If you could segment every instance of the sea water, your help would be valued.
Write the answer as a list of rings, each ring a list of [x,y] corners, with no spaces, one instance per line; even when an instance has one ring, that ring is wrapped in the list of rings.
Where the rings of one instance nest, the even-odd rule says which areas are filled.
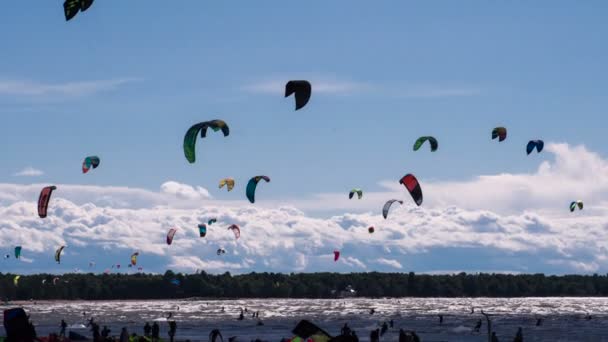
[[[301,319],[308,319],[334,336],[346,322],[357,333],[361,341],[368,341],[370,331],[380,327],[384,321],[394,320],[394,327],[381,337],[381,341],[397,341],[399,328],[416,331],[423,341],[487,341],[487,324],[481,310],[490,315],[492,326],[500,341],[512,341],[518,327],[522,327],[525,341],[608,341],[608,298],[404,298],[396,299],[349,298],[345,299],[258,299],[224,300],[198,299],[135,301],[33,301],[12,303],[3,307],[23,306],[33,322],[39,335],[43,336],[53,332],[59,332],[61,319],[65,319],[70,330],[90,337],[91,333],[86,325],[91,316],[102,328],[105,324],[112,330],[111,335],[119,335],[122,327],[127,327],[129,333],[142,335],[145,322],[158,322],[161,328],[161,337],[167,339],[167,317],[177,322],[177,340],[207,341],[211,329],[220,329],[226,342],[228,337],[237,336],[237,342],[248,342],[255,339],[275,342],[292,337],[291,331]],[[471,332],[479,318],[483,323],[480,333]],[[258,325],[258,319],[251,316],[255,312],[259,312],[259,319],[265,325]],[[241,309],[246,310],[243,320],[237,320]],[[443,324],[439,324],[439,313],[444,317]],[[536,326],[537,318],[542,318],[542,325]],[[372,307],[376,313],[369,314]]]

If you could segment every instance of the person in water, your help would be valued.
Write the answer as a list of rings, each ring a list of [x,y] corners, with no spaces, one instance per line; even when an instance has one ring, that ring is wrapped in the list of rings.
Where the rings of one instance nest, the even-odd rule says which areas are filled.
[[[443,324],[443,320],[444,318],[442,314],[440,314],[439,317],[439,324],[441,325]]]
[[[352,341],[355,342],[359,342],[359,338],[355,331],[352,331],[351,333]]]
[[[375,329],[370,332],[370,342],[378,342],[380,341],[379,334],[379,330],[381,329]]]
[[[109,329],[108,328],[108,327],[104,325],[104,326],[101,332],[101,336],[105,339],[104,340],[108,338],[110,334],[111,330]]]
[[[482,323],[481,319],[479,319],[476,324],[474,328],[473,327],[473,332],[477,332],[477,333],[479,332],[482,325]]]
[[[491,338],[491,342],[499,342],[498,338],[497,337],[495,332],[492,332]]]
[[[240,316],[239,314],[238,320],[243,320],[244,318],[244,313],[242,309],[241,308]]]
[[[375,313],[375,309],[373,308],[371,308],[370,311],[370,315],[373,315]]]
[[[120,340],[120,342],[129,342],[129,335],[126,327],[123,327],[121,331]]]
[[[388,329],[388,324],[385,322],[384,322],[381,327],[380,337],[381,336],[383,336],[386,332]]]
[[[513,341],[514,342],[523,342],[523,334],[522,329],[523,328],[519,327],[515,337]]]
[[[541,326],[542,324],[542,318],[537,318],[536,325],[537,326]]]
[[[219,329],[214,329],[210,332],[209,337],[210,342],[216,342],[216,341],[219,335],[219,337],[221,342],[223,342],[223,338]]]
[[[394,322],[392,318],[389,322],[389,327],[392,328],[394,327]]]
[[[66,330],[67,326],[67,324],[62,318],[61,322],[61,326],[60,324],[61,329],[59,335],[59,336],[64,337],[65,337]]]
[[[149,323],[147,322],[146,322],[143,329],[144,329],[144,336],[146,337],[150,337],[151,331],[152,329]]]
[[[169,324],[169,330],[168,334],[170,338],[170,342],[173,342],[176,333],[177,325],[175,321],[170,321]]]
[[[351,334],[351,330],[347,323],[345,323],[343,327],[341,329],[341,335],[349,335]]]
[[[154,322],[152,326],[152,339],[155,341],[159,340],[159,338],[160,328],[157,322]]]

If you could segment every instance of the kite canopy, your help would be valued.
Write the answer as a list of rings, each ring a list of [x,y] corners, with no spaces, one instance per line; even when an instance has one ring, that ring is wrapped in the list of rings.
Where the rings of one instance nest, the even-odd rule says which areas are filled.
[[[79,11],[83,12],[87,10],[92,4],[94,0],[65,0],[63,5],[64,9],[64,13],[66,21],[71,20]]]
[[[385,203],[382,210],[382,214],[385,219],[387,219],[387,218],[389,211],[390,208],[394,202],[397,202],[403,205],[403,201],[395,199],[391,199]]]
[[[504,127],[497,127],[492,130],[492,139],[494,139],[498,138],[499,142],[501,142],[505,140],[507,136],[507,129]]]
[[[20,246],[16,246],[14,250],[14,254],[16,259],[20,259],[19,258],[21,254],[22,247]]]
[[[20,280],[20,275],[16,275],[14,278],[13,283],[14,281],[14,286],[18,286],[19,278]]]
[[[311,85],[308,81],[304,80],[292,80],[286,83],[285,90],[285,98],[295,93],[295,110],[298,110],[304,107],[308,102],[311,96]]]
[[[137,264],[137,258],[139,254],[140,253],[136,252],[131,255],[131,264],[128,266],[135,265]]]
[[[83,162],[82,167],[82,172],[86,174],[91,168],[95,169],[99,166],[100,162],[100,158],[96,156],[87,156]]]
[[[581,209],[582,211],[584,204],[583,206],[583,202],[580,200],[575,201],[571,202],[570,207],[570,211],[573,212],[575,211],[576,207],[578,207],[580,211]]]
[[[352,199],[355,193],[357,194],[359,200],[360,199],[361,199],[363,195],[363,191],[362,190],[358,188],[353,188],[349,193],[349,199]]]
[[[528,155],[536,148],[537,152],[539,153],[543,150],[544,146],[544,142],[541,140],[530,140],[527,145],[526,150],[526,151]]]
[[[340,255],[340,251],[335,250],[334,253],[334,261],[337,261],[339,259]]]
[[[223,178],[225,179],[221,179],[219,183],[219,187],[220,189],[224,186],[226,185],[227,187],[227,191],[231,191],[234,187],[235,183],[234,179],[230,178]]]
[[[171,228],[168,232],[166,238],[166,243],[169,245],[171,245],[175,234],[177,229],[175,228]]]
[[[225,137],[229,135],[229,128],[227,124],[222,120],[212,120],[210,121],[202,122],[194,125],[188,129],[184,137],[183,148],[185,156],[189,163],[194,163],[196,159],[195,148],[196,141],[199,131],[201,138],[205,138],[208,127],[209,128],[216,132],[221,130],[224,136]]]
[[[46,187],[41,190],[38,202],[38,214],[40,218],[44,218],[47,216],[47,212],[48,206],[52,192],[57,189],[56,188],[55,186],[50,186]]]
[[[55,253],[55,261],[58,263],[60,263],[61,255],[62,252],[65,247],[66,246],[62,246],[58,248]]]
[[[374,233],[375,230],[373,226],[371,226],[368,228],[368,232],[371,234]]]
[[[415,151],[419,150],[422,145],[427,141],[429,142],[431,150],[431,152],[435,152],[438,148],[438,142],[434,137],[430,136],[422,136],[416,140],[414,144],[413,149]]]
[[[207,228],[205,224],[200,224],[198,225],[199,231],[199,236],[201,237],[205,237],[207,232]]]
[[[419,206],[423,203],[423,197],[421,187],[416,177],[412,174],[408,174],[401,178],[399,182],[404,185],[409,192],[416,204]]]
[[[266,182],[270,182],[270,178],[266,176],[262,175],[258,176],[256,176],[250,179],[247,185],[246,190],[246,196],[250,202],[250,203],[254,203],[255,201],[255,194],[257,186],[260,180],[265,180]]]
[[[239,239],[240,235],[240,229],[238,225],[234,224],[233,224],[226,229],[231,230],[232,230],[234,234],[235,238],[235,239]]]

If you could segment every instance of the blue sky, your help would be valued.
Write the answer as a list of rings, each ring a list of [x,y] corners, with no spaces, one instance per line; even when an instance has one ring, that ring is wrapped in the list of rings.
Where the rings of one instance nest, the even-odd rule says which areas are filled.
[[[524,147],[530,138],[579,146],[601,158],[608,153],[604,138],[608,70],[605,66],[608,4],[597,0],[583,3],[544,1],[529,3],[448,2],[364,1],[255,2],[239,1],[184,1],[179,7],[168,1],[96,1],[90,10],[65,23],[60,0],[32,4],[11,1],[0,14],[0,117],[0,151],[4,161],[0,170],[0,184],[23,185],[48,183],[138,189],[155,192],[168,181],[207,189],[215,201],[243,201],[244,184],[252,175],[267,174],[273,181],[263,188],[263,199],[298,206],[299,199],[313,201],[324,194],[346,194],[353,186],[379,194],[387,190],[385,184],[413,171],[424,185],[475,181],[480,175],[535,175],[542,163],[569,153],[563,150],[526,156]],[[232,130],[228,139],[215,134],[197,143],[197,163],[189,165],[181,152],[184,132],[195,122],[224,118]],[[293,99],[282,97],[284,83],[291,79],[311,79],[313,97],[305,108],[295,113]],[[411,151],[412,143],[420,135],[434,135],[439,141],[439,152]],[[341,216],[348,208],[300,203],[302,211],[317,218],[317,210]],[[94,154],[101,156],[101,168],[84,175],[79,171],[83,157]],[[490,130],[499,124],[508,127],[509,137],[503,144],[490,140]],[[216,181],[229,175],[238,181],[234,192],[218,191]],[[509,216],[519,209],[502,205],[478,208]],[[44,173],[36,177],[16,177],[17,172],[29,167]],[[446,266],[429,262],[415,269],[433,271]],[[567,271],[540,265],[538,270]],[[356,203],[352,212],[368,210]],[[467,204],[440,202],[438,206]],[[495,269],[514,269],[502,264]],[[23,200],[35,201],[37,194]]]

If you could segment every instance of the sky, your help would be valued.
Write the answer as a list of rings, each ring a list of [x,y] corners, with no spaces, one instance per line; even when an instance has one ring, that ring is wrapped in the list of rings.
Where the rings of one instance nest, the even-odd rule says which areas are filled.
[[[1,259],[0,271],[21,273],[90,271],[101,272],[119,263],[124,273],[131,253],[140,251],[139,264],[147,272],[204,270],[209,273],[264,271],[287,272],[351,272],[372,271],[433,273],[472,272],[547,273],[551,274],[608,272],[608,148],[605,141],[608,69],[605,65],[608,3],[602,2],[537,1],[532,3],[470,1],[466,3],[349,0],[295,2],[183,1],[179,7],[167,1],[96,1],[90,9],[65,22],[61,0],[36,3],[10,2],[0,14],[0,156],[0,252],[10,254],[15,245],[23,245],[22,260]],[[198,140],[194,165],[187,162],[182,151],[183,135],[192,124],[213,119],[224,119],[231,129],[228,138],[216,132]],[[294,112],[294,98],[283,98],[286,81],[305,78],[312,83],[312,98],[305,108]],[[418,208],[398,181],[406,173],[414,173],[421,184],[425,202]],[[56,184],[47,219],[37,217],[36,204],[41,187]],[[272,182],[259,184],[255,205],[246,201],[244,190],[249,177],[267,174]],[[429,134],[439,140],[439,151],[412,150],[414,140]],[[101,157],[101,167],[82,175],[81,163],[88,154]],[[215,216],[218,220],[205,238],[198,238],[197,224]],[[491,129],[497,126],[508,127],[508,138],[503,143],[490,139]],[[525,145],[532,139],[544,139],[545,150],[526,155]],[[381,217],[382,204],[392,198],[405,201],[392,207],[388,219]],[[235,190],[218,189],[218,181],[229,176],[236,180]],[[179,227],[173,244],[167,247],[164,237],[170,227]],[[569,202],[581,199],[585,209],[570,214]],[[66,244],[61,265],[53,261],[54,250]],[[363,199],[347,199],[352,187],[364,190]],[[227,227],[235,223],[242,227],[237,241]],[[343,252],[339,262],[333,262],[333,250]],[[216,248],[226,248],[226,255],[216,256]]]

